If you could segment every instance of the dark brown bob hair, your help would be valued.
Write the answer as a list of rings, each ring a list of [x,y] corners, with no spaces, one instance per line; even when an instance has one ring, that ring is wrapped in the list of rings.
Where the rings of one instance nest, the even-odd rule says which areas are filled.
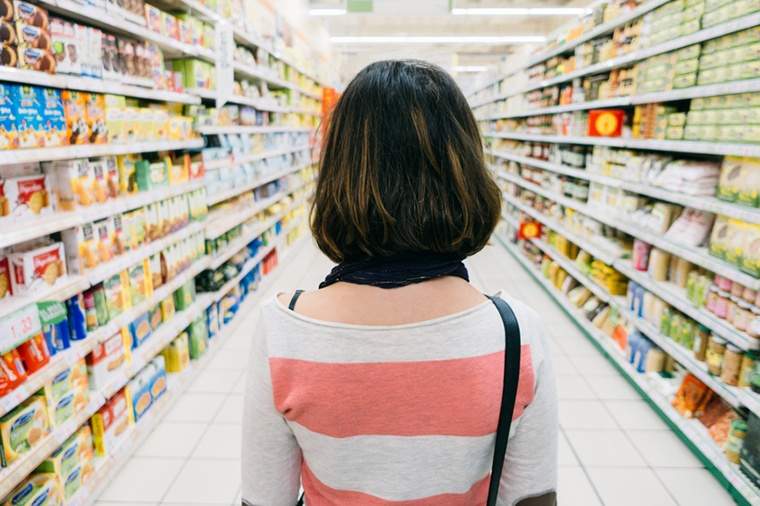
[[[482,143],[476,122],[468,103],[452,77],[436,65],[414,60],[377,62],[365,67],[348,85],[331,115],[321,156],[320,168],[311,219],[312,232],[320,249],[332,260],[338,262],[381,256],[415,253],[451,254],[465,257],[476,253],[485,246],[499,219],[501,204],[500,191],[485,166]]]

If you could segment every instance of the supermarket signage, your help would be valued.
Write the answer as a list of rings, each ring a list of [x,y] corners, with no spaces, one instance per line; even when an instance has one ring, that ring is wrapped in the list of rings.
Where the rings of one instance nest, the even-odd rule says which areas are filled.
[[[217,108],[222,107],[233,94],[234,80],[234,70],[233,55],[235,46],[232,27],[227,21],[220,21],[216,23],[215,36],[215,45],[216,61],[215,65],[216,77],[216,104]]]
[[[540,223],[532,221],[528,221],[526,222],[521,222],[519,226],[518,233],[518,239],[524,240],[528,240],[541,237],[542,227]]]
[[[36,304],[31,304],[0,319],[0,353],[4,353],[13,349],[33,336],[41,333],[41,324]]]

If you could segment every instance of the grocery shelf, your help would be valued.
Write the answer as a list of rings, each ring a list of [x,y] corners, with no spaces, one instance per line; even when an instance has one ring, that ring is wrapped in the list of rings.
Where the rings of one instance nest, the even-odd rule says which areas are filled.
[[[714,197],[690,195],[672,191],[646,184],[633,182],[559,164],[507,152],[490,150],[488,153],[496,157],[558,173],[590,181],[636,193],[658,199],[738,219],[750,223],[760,224],[760,209],[735,204],[718,199]]]
[[[237,315],[247,315],[259,301],[261,297],[282,272],[278,265],[273,274],[266,276],[254,293],[248,296],[232,321],[223,328],[218,336],[211,339],[208,350],[202,358],[189,364],[188,369],[180,374],[168,374],[168,388],[160,405],[155,407],[133,427],[130,435],[108,456],[97,459],[95,472],[89,481],[67,502],[67,506],[92,506],[133,454],[145,441],[180,397],[214,357],[219,350],[221,343],[229,335],[233,333],[243,320]],[[280,260],[282,265],[297,248],[298,243],[287,248]],[[201,294],[201,305],[210,305],[211,297]]]
[[[207,205],[212,205],[237,196],[241,194],[259,187],[298,171],[311,165],[311,163],[305,163],[292,166],[280,171],[257,178],[255,181],[223,191],[207,196]]]
[[[52,358],[49,364],[31,376],[21,385],[5,396],[0,397],[0,417],[8,412],[32,395],[59,373],[86,355],[99,344],[112,336],[135,319],[154,307],[161,301],[168,297],[176,290],[207,268],[209,261],[208,257],[204,256],[196,261],[189,267],[180,273],[173,279],[156,289],[149,299],[137,305],[127,309],[104,326],[88,333],[87,338],[81,341],[73,342],[71,348],[61,351]],[[86,283],[77,293],[89,287]]]
[[[42,438],[33,448],[14,461],[7,467],[0,470],[0,497],[5,497],[55,450],[73,434],[104,404],[105,400],[96,393],[90,392],[91,399],[85,409],[76,413],[68,420],[59,426],[52,429],[50,433]]]
[[[277,202],[287,194],[283,190],[271,196],[255,202],[251,205],[243,206],[237,206],[230,209],[219,212],[217,216],[213,216],[206,225],[206,239],[213,239],[225,233],[229,230],[245,222],[249,219]]]
[[[517,118],[541,115],[561,113],[582,110],[617,107],[628,107],[640,104],[668,102],[704,97],[728,95],[751,92],[760,92],[760,79],[749,79],[740,81],[691,87],[687,88],[607,99],[541,108],[529,109],[514,112],[489,114],[478,118],[479,121],[488,120]]]
[[[725,457],[721,449],[712,441],[707,432],[697,421],[683,418],[670,404],[669,400],[658,390],[654,379],[646,374],[638,373],[625,358],[620,349],[616,347],[612,340],[598,329],[579,312],[524,256],[515,245],[497,234],[496,238],[505,248],[522,266],[547,292],[584,332],[588,339],[597,346],[600,351],[636,389],[643,398],[653,406],[661,417],[667,421],[676,433],[707,466],[708,471],[727,484],[726,486],[738,502],[745,505],[757,505],[760,492],[739,469],[737,465],[730,463]]]
[[[691,303],[686,296],[685,290],[670,283],[653,280],[649,274],[635,269],[628,260],[620,259],[613,264],[616,269],[630,279],[643,287],[648,291],[659,297],[667,303],[701,324],[709,328],[716,334],[744,350],[760,348],[760,340],[753,338],[745,333],[737,330],[725,321],[718,318],[703,308],[698,308]]]
[[[10,217],[0,218],[0,229],[9,229],[0,233],[0,248],[8,246],[98,220],[180,195],[198,190],[205,187],[203,180],[198,180],[153,190],[109,200],[103,203],[79,208],[74,211],[64,212],[54,212],[27,219]],[[5,227],[6,222],[9,226]]]
[[[289,154],[311,149],[311,147],[308,143],[299,146],[274,150],[258,153],[239,156],[235,153],[234,157],[233,164],[237,164],[246,163]]]
[[[624,55],[595,64],[549,79],[531,83],[520,89],[495,97],[487,102],[479,103],[476,107],[495,101],[557,84],[571,81],[576,78],[606,72],[613,69],[622,67],[654,56],[672,51],[749,28],[760,25],[760,13],[755,13],[729,21],[650,47],[637,50]]]
[[[261,98],[253,98],[240,95],[231,95],[224,97],[225,103],[231,103],[250,106],[262,111],[283,113],[294,112],[298,111],[287,107],[282,107],[276,104],[272,104],[271,101]],[[187,89],[187,93],[198,96],[203,99],[212,100],[216,100],[216,94],[215,90],[211,90],[198,88]]]
[[[615,252],[609,251],[602,246],[593,244],[590,239],[578,235],[557,221],[544,215],[538,211],[516,200],[512,197],[508,195],[504,195],[505,200],[511,205],[553,230],[557,231],[574,243],[578,245],[583,245],[583,248],[593,256],[608,265],[612,265],[619,255]]]
[[[130,251],[92,269],[84,272],[84,276],[86,277],[90,284],[94,285],[112,276],[161,251],[167,247],[192,235],[203,231],[206,223],[195,221],[188,224],[182,228],[164,237],[146,244],[134,250]]]
[[[218,302],[231,290],[240,283],[242,279],[250,273],[261,261],[281,244],[281,236],[277,236],[272,243],[264,247],[253,257],[246,262],[237,275],[226,282],[219,290],[211,293],[211,298],[213,302]]]
[[[227,126],[201,126],[196,129],[202,135],[240,134],[272,133],[277,132],[310,132],[314,128],[306,127],[280,126],[254,126],[231,125]]]
[[[6,414],[44,386],[49,383],[60,373],[73,365],[79,360],[87,355],[98,344],[96,340],[90,339],[86,339],[72,343],[71,348],[58,353],[50,359],[50,362],[40,370],[28,376],[24,383],[8,394],[0,398],[0,418]]]
[[[97,93],[121,95],[149,100],[187,104],[200,104],[200,98],[191,94],[138,86],[125,82],[106,79],[100,79],[62,74],[51,74],[44,72],[0,66],[0,81],[12,82],[63,89],[69,89]]]
[[[760,280],[743,272],[733,265],[712,256],[703,248],[694,248],[682,246],[665,238],[661,235],[642,229],[635,225],[627,223],[619,216],[610,216],[596,210],[584,203],[557,194],[515,175],[501,172],[499,176],[511,182],[554,201],[562,205],[573,209],[600,222],[646,242],[658,248],[683,258],[695,264],[753,289],[760,289]]]
[[[618,137],[571,136],[488,131],[483,133],[483,137],[487,137],[560,144],[596,145],[623,148],[711,155],[730,155],[760,157],[760,144],[722,143],[724,142],[698,141],[660,140],[652,139],[633,139]]]
[[[139,40],[144,40],[154,43],[169,56],[182,56],[199,57],[211,61],[215,61],[214,52],[208,49],[191,45],[153,31],[145,26],[113,14],[104,8],[71,0],[39,0],[49,10],[75,20],[80,21],[90,26],[102,28],[108,31],[131,36]]]
[[[527,62],[512,69],[507,73],[496,78],[475,88],[471,94],[473,94],[501,81],[506,78],[523,71],[537,64],[556,56],[569,51],[588,41],[605,34],[609,33],[635,19],[669,2],[671,0],[651,0],[624,14],[620,15],[613,19],[605,23],[601,24],[573,39],[551,48],[529,59]]]
[[[96,144],[74,145],[56,147],[21,149],[4,151],[0,160],[0,166],[32,162],[53,161],[79,158],[100,157],[104,156],[169,151],[201,148],[205,145],[202,138],[177,141],[156,141],[119,144]]]
[[[62,301],[75,295],[87,289],[90,285],[86,277],[81,275],[70,274],[60,278],[51,286],[46,286],[29,294],[21,295],[14,295],[4,300],[0,301],[0,318],[1,318],[36,302],[54,300]]]

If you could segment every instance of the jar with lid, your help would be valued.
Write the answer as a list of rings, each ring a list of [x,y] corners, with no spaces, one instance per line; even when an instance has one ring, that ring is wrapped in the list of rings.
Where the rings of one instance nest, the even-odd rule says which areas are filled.
[[[760,338],[760,307],[754,305],[750,308],[752,315],[751,319],[747,327],[746,331],[752,338]]]
[[[738,386],[744,388],[750,386],[752,381],[752,375],[755,369],[758,357],[758,352],[755,350],[746,351],[743,356],[739,377]]]
[[[718,287],[711,285],[708,289],[705,305],[706,309],[710,312],[714,314],[717,303],[718,297]],[[695,299],[691,302],[696,304]]]
[[[719,289],[726,291],[730,291],[732,287],[732,281],[729,279],[722,276],[716,274],[714,280],[715,284],[717,285]]]
[[[751,305],[753,304],[757,296],[757,291],[747,287],[745,287],[742,295],[742,299]]]
[[[727,302],[727,307],[725,319],[727,322],[733,324],[736,315],[737,307],[738,302],[740,299],[732,295],[730,295]]]
[[[693,350],[695,358],[701,362],[706,361],[706,354],[710,338],[710,330],[706,326],[699,324],[696,330],[692,351]]]
[[[738,383],[742,359],[742,350],[733,344],[728,344],[725,349],[721,371],[720,378],[726,385],[736,386]]]
[[[731,294],[733,297],[740,298],[742,297],[744,290],[744,286],[736,282],[733,282],[732,285],[731,290]]]
[[[708,366],[708,370],[711,375],[718,376],[720,375],[722,368],[727,341],[719,336],[712,335],[708,347],[706,354],[706,361]]]

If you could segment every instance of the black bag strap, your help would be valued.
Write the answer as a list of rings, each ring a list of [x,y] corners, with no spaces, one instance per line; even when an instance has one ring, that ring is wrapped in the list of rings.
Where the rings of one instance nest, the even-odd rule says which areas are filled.
[[[295,309],[296,304],[299,298],[304,292],[305,291],[301,289],[297,289],[294,293],[290,301],[288,306],[289,310],[294,311]]]
[[[496,436],[494,454],[487,502],[487,506],[496,506],[501,477],[506,454],[513,413],[516,402],[517,390],[519,381],[521,354],[521,336],[518,321],[510,306],[499,297],[488,296],[495,306],[501,317],[505,333],[504,371],[501,403]],[[292,311],[298,298],[304,292],[298,289],[294,294],[289,306]],[[296,506],[301,506],[305,503],[303,493],[299,499]]]
[[[510,306],[502,298],[489,296],[499,313],[503,323],[505,336],[504,372],[502,398],[496,437],[494,454],[487,502],[487,506],[496,506],[502,472],[505,459],[512,418],[516,401],[520,370],[521,346],[521,336],[518,321]]]

